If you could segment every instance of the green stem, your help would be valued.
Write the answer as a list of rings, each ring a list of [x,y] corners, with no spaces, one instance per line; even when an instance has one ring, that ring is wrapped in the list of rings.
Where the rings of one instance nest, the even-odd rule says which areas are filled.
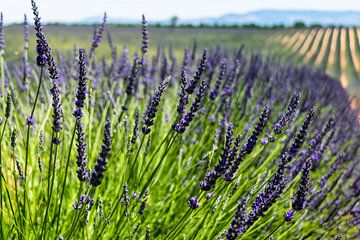
[[[176,138],[176,134],[174,134],[170,141],[170,142],[167,147],[164,153],[160,159],[160,160],[156,167],[153,171],[145,185],[143,187],[141,191],[140,197],[143,196],[143,195],[147,188],[151,183],[156,173],[159,169],[169,150],[174,142],[175,138]],[[141,183],[141,182],[142,181],[138,182]]]
[[[55,135],[55,134],[54,130],[52,133],[50,149],[50,157],[48,169],[48,196],[47,205],[44,218],[43,220],[41,233],[39,239],[41,240],[45,231],[46,227],[46,223],[49,209],[52,195],[53,183],[55,175],[55,174],[54,170],[51,178],[51,174],[52,160],[54,160],[53,167],[53,169],[55,169],[57,150],[57,145],[55,145],[55,148],[54,159],[52,158],[54,146],[53,140]]]
[[[3,240],[4,238],[4,234],[3,229],[4,225],[3,220],[3,211],[2,194],[2,181],[3,177],[2,170],[2,146],[2,142],[4,135],[5,130],[8,120],[8,118],[6,118],[4,124],[3,129],[1,134],[0,143],[0,226],[1,230],[0,233],[2,237]]]
[[[1,95],[2,93],[4,97],[3,99],[3,103],[4,105],[2,106],[5,106],[6,101],[5,86],[5,77],[4,60],[4,50],[2,49],[0,49],[0,59],[1,75],[1,80],[2,84],[1,89]]]
[[[65,172],[64,180],[61,194],[60,198],[60,202],[57,215],[54,216],[54,218],[57,217],[56,230],[55,232],[58,233],[59,226],[59,222],[61,214],[61,209],[63,198],[64,193],[66,184],[67,177],[70,160],[71,156],[71,152],[75,136],[76,129],[77,125],[76,121],[73,130],[72,136],[69,149],[68,155]]]
[[[134,161],[133,160],[132,166],[130,170],[128,178],[127,183],[129,183],[129,181],[132,175],[133,170],[135,165],[141,149],[144,142],[145,137],[146,135],[144,134],[142,138],[141,142],[137,151]]]
[[[26,189],[27,173],[29,154],[29,148],[30,132],[31,124],[28,124],[27,129],[26,145],[25,156],[25,162],[24,179],[25,183],[24,184],[24,190],[23,203],[23,207],[22,211],[23,211],[24,220],[26,220]],[[36,106],[38,100],[39,94],[41,87],[43,75],[43,67],[41,67],[40,70],[39,82],[38,85],[35,99],[30,116],[31,120],[33,120],[33,118]]]

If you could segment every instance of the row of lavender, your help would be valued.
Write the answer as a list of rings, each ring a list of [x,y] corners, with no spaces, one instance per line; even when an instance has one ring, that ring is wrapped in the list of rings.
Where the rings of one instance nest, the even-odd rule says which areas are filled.
[[[36,56],[29,56],[29,26],[25,16],[24,31],[25,43],[21,62],[17,64],[6,63],[2,16],[0,26],[1,108],[5,114],[1,116],[0,179],[0,228],[1,239],[111,239],[115,238],[176,239],[237,239],[294,238],[299,239],[356,238],[360,236],[358,228],[360,221],[360,185],[358,148],[360,144],[357,112],[349,107],[348,96],[337,81],[318,71],[279,63],[270,57],[264,58],[259,54],[247,56],[242,47],[232,54],[223,46],[199,52],[196,42],[179,59],[170,44],[169,51],[159,44],[155,56],[149,54],[149,30],[144,16],[142,23],[142,38],[140,50],[131,57],[125,48],[119,55],[106,23],[106,14],[101,25],[95,29],[90,49],[76,48],[71,56],[58,52],[55,56],[50,48],[35,2],[32,1],[36,39]],[[96,51],[102,39],[106,32],[112,56],[108,59]]]

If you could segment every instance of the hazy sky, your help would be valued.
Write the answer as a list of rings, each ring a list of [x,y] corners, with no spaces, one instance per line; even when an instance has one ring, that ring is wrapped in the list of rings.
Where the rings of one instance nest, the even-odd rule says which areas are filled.
[[[81,20],[87,17],[96,16],[101,16],[105,10],[108,14],[110,19],[117,17],[135,19],[140,19],[142,12],[146,15],[148,20],[154,20],[167,19],[172,16],[176,15],[183,19],[190,19],[213,16],[220,16],[227,13],[242,13],[255,10],[264,9],[301,9],[324,10],[360,10],[360,0],[36,0],[43,21],[54,21],[63,20],[72,21]],[[23,12],[31,16],[31,4],[30,0],[0,0],[0,11],[4,12],[4,17],[6,22],[22,21]]]

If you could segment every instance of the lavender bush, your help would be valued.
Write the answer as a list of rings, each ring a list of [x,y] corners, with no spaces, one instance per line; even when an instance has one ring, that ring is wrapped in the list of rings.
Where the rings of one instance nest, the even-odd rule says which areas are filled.
[[[143,15],[137,41],[138,51],[132,54],[126,48],[118,53],[104,14],[103,21],[95,30],[93,39],[89,39],[89,46],[80,46],[71,53],[53,53],[57,46],[50,46],[36,3],[32,1],[36,39],[36,47],[29,39],[28,21],[25,16],[23,53],[19,61],[6,62],[6,37],[3,33],[3,22],[7,20],[1,13],[0,30],[1,109],[0,116],[0,239],[270,239],[358,239],[360,235],[360,194],[359,155],[360,137],[358,112],[350,107],[349,98],[338,81],[317,70],[284,64],[257,54],[248,53],[239,45],[239,51],[231,52],[224,46],[197,50],[197,41],[180,56],[174,50],[172,44],[169,53],[159,44],[156,55],[152,55],[151,29]],[[112,55],[110,59],[104,57],[100,47],[103,43],[103,33],[107,33]],[[36,49],[36,56],[30,49]]]

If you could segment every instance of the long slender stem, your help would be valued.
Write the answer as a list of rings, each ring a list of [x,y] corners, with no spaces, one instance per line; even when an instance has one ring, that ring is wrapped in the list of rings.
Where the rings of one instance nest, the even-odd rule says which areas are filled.
[[[31,124],[28,124],[27,129],[26,143],[25,158],[24,182],[25,181],[24,187],[23,206],[22,212],[23,211],[24,220],[26,220],[26,189],[27,173],[29,154],[29,148],[30,132]],[[35,110],[39,95],[41,87],[43,75],[43,67],[41,67],[40,70],[39,82],[38,85],[34,103],[31,111],[30,118],[31,122],[33,119],[33,118]]]
[[[145,139],[145,134],[144,134],[141,140],[141,142],[139,146],[134,160],[133,161],[131,169],[130,169],[128,178],[127,182],[129,182],[130,179],[133,174],[133,170],[135,165],[140,152]]]
[[[55,157],[56,159],[57,145],[55,145],[55,154],[54,159],[52,157],[53,153],[54,144],[53,141],[55,134],[54,130],[52,133],[50,149],[50,157],[48,169],[48,186],[47,201],[47,205],[44,218],[43,220],[41,233],[39,239],[41,240],[43,236],[46,226],[46,222],[49,208],[51,200],[52,193],[52,189],[53,185],[51,181],[51,176],[52,174],[52,181],[54,178],[55,173],[51,174],[52,167],[52,162],[54,161],[53,165],[55,165],[56,162]]]
[[[3,211],[2,194],[2,175],[3,177],[2,170],[2,146],[2,142],[5,130],[8,120],[8,118],[6,118],[4,124],[1,135],[0,142],[0,226],[1,230],[0,233],[2,237],[3,240],[4,238],[4,234],[3,229],[4,225],[3,220]]]
[[[76,129],[77,125],[77,123],[75,122],[71,139],[70,146],[68,152],[68,156],[66,165],[65,172],[64,180],[61,194],[60,199],[59,207],[58,210],[57,215],[53,216],[56,217],[57,217],[56,229],[56,233],[58,232],[60,216],[61,214],[61,209],[63,198],[64,193],[66,184],[67,177],[69,165],[71,156],[71,152],[75,136]]]
[[[0,60],[1,76],[1,82],[2,84],[1,88],[1,92],[0,92],[3,96],[2,101],[3,101],[3,105],[4,107],[6,102],[5,85],[5,77],[4,60],[4,51],[2,48],[0,51]]]
[[[148,180],[143,187],[141,191],[140,197],[141,195],[142,197],[144,193],[147,188],[151,183],[156,173],[160,167],[168,152],[174,142],[175,138],[176,138],[176,134],[174,134],[170,141],[170,142],[160,160],[158,164],[154,170],[153,171]],[[139,183],[141,183],[140,181]]]

